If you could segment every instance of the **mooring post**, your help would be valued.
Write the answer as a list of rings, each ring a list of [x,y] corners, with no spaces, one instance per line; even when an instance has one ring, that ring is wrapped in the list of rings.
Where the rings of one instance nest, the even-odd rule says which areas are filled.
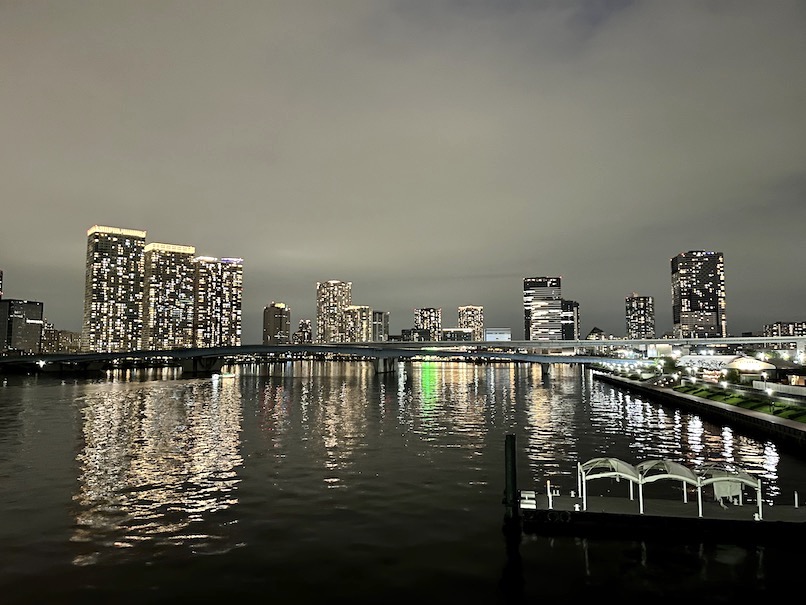
[[[505,443],[505,497],[504,501],[506,509],[506,514],[505,518],[508,523],[518,522],[520,516],[519,511],[516,459],[516,435],[507,433]]]

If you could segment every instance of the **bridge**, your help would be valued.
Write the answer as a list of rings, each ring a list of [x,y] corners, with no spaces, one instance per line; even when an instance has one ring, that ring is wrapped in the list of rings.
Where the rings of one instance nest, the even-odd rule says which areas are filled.
[[[218,372],[226,363],[274,361],[278,358],[359,359],[373,360],[377,373],[394,372],[400,359],[450,358],[471,361],[510,361],[540,364],[546,374],[551,364],[586,364],[607,362],[621,364],[636,364],[636,356],[622,357],[612,355],[614,349],[646,352],[650,346],[664,345],[676,349],[698,350],[730,347],[735,348],[759,346],[763,349],[778,344],[795,343],[798,353],[802,355],[806,347],[806,337],[758,337],[691,339],[560,340],[556,341],[435,341],[407,342],[401,341],[354,343],[245,345],[220,347],[88,353],[42,354],[0,358],[0,372],[46,373],[84,373],[124,367],[146,367],[179,366],[189,375],[208,375]],[[595,354],[598,349],[611,355]]]

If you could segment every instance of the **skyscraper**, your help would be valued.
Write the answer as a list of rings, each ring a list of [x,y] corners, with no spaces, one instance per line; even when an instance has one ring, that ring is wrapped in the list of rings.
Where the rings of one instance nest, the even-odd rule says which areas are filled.
[[[268,306],[264,307],[263,320],[263,344],[284,344],[290,342],[291,334],[290,330],[291,318],[291,309],[285,303],[272,301]]]
[[[652,296],[640,296],[634,292],[625,298],[626,337],[629,339],[651,339],[655,337],[655,321],[654,300]]]
[[[44,323],[43,318],[43,302],[9,299],[2,299],[0,303],[0,354],[21,354],[26,355],[40,353]]]
[[[371,307],[364,305],[349,305],[344,309],[345,331],[345,337],[347,342],[370,342],[372,339],[372,320],[373,316]]]
[[[471,340],[480,342],[484,340],[484,320],[483,307],[474,305],[458,306],[458,328],[468,328],[472,330]]]
[[[414,329],[427,331],[429,340],[434,341],[440,341],[442,334],[442,312],[441,308],[417,308],[414,312]]]
[[[561,277],[532,277],[523,279],[524,323],[524,340],[559,340],[563,339],[562,321]]]
[[[142,349],[158,350],[193,347],[194,293],[194,247],[159,243],[150,243],[144,247],[144,285]]]
[[[722,252],[696,250],[681,253],[671,259],[671,276],[673,331],[675,337],[684,338],[727,337],[725,293],[724,258]]]
[[[316,311],[316,327],[317,333],[316,342],[320,343],[337,342],[346,342],[344,310],[352,304],[351,283],[337,280],[330,280],[325,282],[317,282]]]
[[[142,332],[142,315],[145,231],[95,225],[87,231],[86,271],[82,333],[82,352],[120,352],[139,349]]]
[[[194,340],[193,347],[239,346],[241,342],[242,324],[242,300],[243,258],[220,258],[198,256],[193,259],[194,271],[194,320],[193,324]]]
[[[372,327],[372,341],[377,342],[385,342],[389,340],[389,319],[390,315],[388,311],[373,310]]]
[[[561,304],[562,312],[561,310],[562,340],[580,340],[581,336],[580,332],[581,328],[579,305],[577,301],[562,299]]]

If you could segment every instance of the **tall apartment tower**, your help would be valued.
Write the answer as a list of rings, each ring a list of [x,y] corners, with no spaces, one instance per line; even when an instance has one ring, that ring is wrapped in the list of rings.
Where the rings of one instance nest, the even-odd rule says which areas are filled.
[[[562,340],[581,340],[581,326],[579,308],[579,303],[576,301],[563,299],[561,303],[562,312],[561,310]]]
[[[224,346],[240,346],[242,332],[243,258],[220,258],[198,256],[193,259],[194,271],[194,314],[193,329],[194,339],[193,346],[201,348]]]
[[[370,342],[372,339],[372,327],[373,311],[369,306],[363,305],[349,305],[344,309],[345,332],[345,337],[347,342]]]
[[[43,302],[25,300],[3,299],[0,303],[0,353],[23,355],[36,354],[41,352],[42,339],[44,326],[43,313]]]
[[[2,300],[3,296],[3,271],[4,270],[0,269],[0,300]]]
[[[458,328],[466,328],[472,330],[471,340],[479,342],[484,341],[484,315],[482,306],[468,305],[458,307]]]
[[[291,308],[284,303],[272,301],[268,306],[264,307],[263,318],[263,344],[285,344],[290,342],[291,334],[290,328],[291,322]]]
[[[655,321],[654,298],[651,296],[640,296],[634,292],[625,298],[626,337],[629,339],[651,339],[655,337]]]
[[[86,272],[81,347],[83,352],[122,352],[139,349],[142,332],[143,274],[144,263],[145,231],[95,225],[87,233]]]
[[[681,253],[671,259],[671,278],[673,329],[674,336],[680,338],[727,337],[725,293],[724,258],[722,252],[696,250]]]
[[[372,342],[385,342],[389,340],[389,321],[390,315],[388,311],[373,310],[372,317]]]
[[[441,308],[417,308],[414,312],[414,329],[427,331],[429,340],[434,341],[440,341],[442,334],[442,312]]]
[[[317,282],[316,301],[316,342],[320,343],[339,342],[345,342],[347,338],[345,331],[345,321],[344,310],[352,304],[352,282],[345,282],[337,280],[330,280],[325,282]]]
[[[193,347],[193,326],[195,302],[194,295],[195,266],[193,260],[196,248],[188,246],[158,243],[145,244],[144,253],[144,265],[143,330],[141,348],[149,350],[162,350]]]
[[[524,340],[537,340],[541,341],[554,340],[559,340],[563,339],[562,319],[561,277],[532,277],[523,279],[524,325]]]
[[[304,344],[312,342],[312,323],[310,319],[304,319],[299,321],[298,330],[293,333],[292,338],[292,344]]]

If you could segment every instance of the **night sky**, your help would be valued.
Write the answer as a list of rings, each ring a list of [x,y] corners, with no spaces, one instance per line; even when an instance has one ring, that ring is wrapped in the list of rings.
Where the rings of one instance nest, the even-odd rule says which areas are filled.
[[[5,275],[4,297],[44,301],[45,315],[59,329],[81,329],[87,229],[97,224],[147,231],[147,241],[195,246],[199,255],[244,258],[244,343],[260,343],[262,309],[273,300],[290,305],[294,330],[300,319],[314,319],[316,282],[336,279],[353,282],[353,302],[390,312],[392,334],[413,326],[414,307],[442,307],[444,328],[456,326],[458,305],[484,305],[486,327],[511,327],[514,340],[523,338],[522,278],[562,275],[563,297],[580,302],[583,338],[593,327],[624,335],[624,298],[634,292],[655,297],[658,333],[671,329],[670,258],[685,250],[717,250],[725,254],[728,332],[737,335],[776,321],[806,321],[803,262],[806,202],[806,3],[778,1],[404,1],[0,0],[0,265]]]

